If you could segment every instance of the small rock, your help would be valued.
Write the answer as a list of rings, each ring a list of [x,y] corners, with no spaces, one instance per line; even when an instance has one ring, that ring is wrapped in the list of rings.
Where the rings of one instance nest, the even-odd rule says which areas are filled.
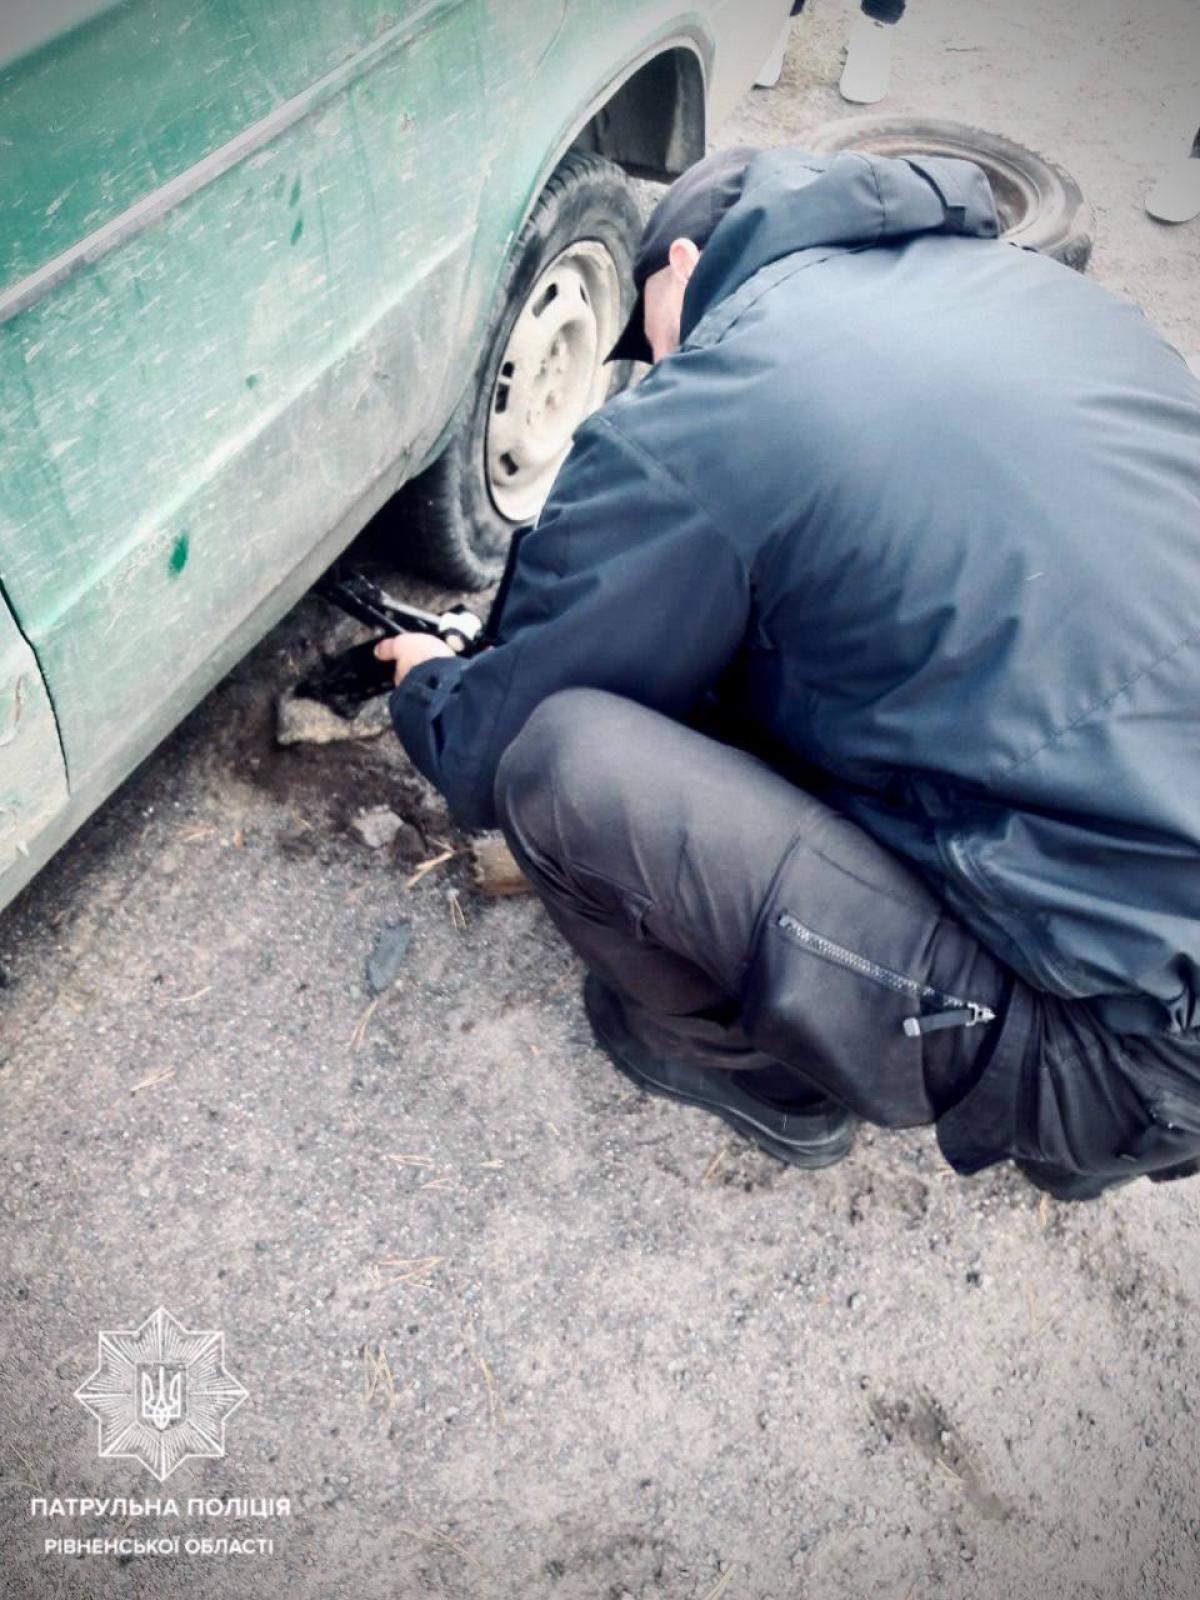
[[[380,805],[360,811],[351,821],[351,826],[365,844],[372,849],[381,849],[394,841],[402,826],[402,820],[389,807]]]
[[[406,922],[385,925],[377,934],[374,946],[366,964],[366,975],[367,983],[373,995],[383,994],[396,980],[407,956],[411,935],[410,925]]]
[[[343,718],[319,701],[297,696],[290,690],[279,697],[276,703],[276,740],[282,747],[300,743],[325,744],[336,742],[369,740],[380,736],[390,725],[387,695],[379,696],[365,702],[351,719]]]
[[[860,1291],[856,1291],[848,1297],[847,1302],[848,1309],[854,1312],[863,1309],[866,1303],[866,1294]]]

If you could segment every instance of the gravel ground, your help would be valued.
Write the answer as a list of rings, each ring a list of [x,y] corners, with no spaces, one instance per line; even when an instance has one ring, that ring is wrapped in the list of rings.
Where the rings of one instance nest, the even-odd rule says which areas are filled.
[[[1194,1313],[1200,1183],[1133,1187],[1086,1207],[1045,1203],[1007,1169],[960,1181],[925,1134],[864,1134],[842,1167],[806,1177],[735,1142],[710,1117],[637,1097],[590,1045],[573,961],[532,901],[481,902],[457,856],[406,888],[413,867],[456,838],[389,736],[357,747],[276,749],[271,736],[271,698],[335,625],[310,599],[238,669],[0,920],[3,1261],[0,1270],[0,1541],[5,1596],[256,1597],[285,1588],[291,1596],[725,1600],[999,1600],[1180,1600],[1200,1594],[1196,1478],[1200,1344]],[[915,0],[898,38],[894,110],[963,118],[1019,138],[1071,167],[1098,209],[1095,276],[1140,303],[1182,349],[1196,352],[1199,227],[1166,230],[1146,220],[1139,201],[1155,163],[1183,152],[1200,116],[1200,10],[1194,0],[1096,0],[1090,5]],[[94,1428],[71,1395],[95,1366],[97,1330],[134,1327],[162,1303],[188,1327],[224,1330],[227,1365],[249,1397],[228,1423],[226,1460],[186,1462],[162,1488],[130,1462],[97,1460]],[[30,1497],[146,1497],[290,1497],[289,1517],[134,1517],[141,1537],[273,1538],[269,1556],[43,1556],[44,1537],[120,1536],[122,1517],[30,1518]],[[721,140],[792,141],[845,110],[834,89],[849,6],[816,0],[795,31],[781,86],[749,97]],[[383,803],[406,820],[391,844],[369,849],[348,824],[359,809]],[[365,968],[382,935],[397,963],[398,981],[374,997]]]

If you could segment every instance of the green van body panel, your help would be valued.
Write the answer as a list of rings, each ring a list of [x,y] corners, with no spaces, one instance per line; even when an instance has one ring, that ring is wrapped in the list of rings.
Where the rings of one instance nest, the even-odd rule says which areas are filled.
[[[128,0],[65,35],[11,71],[0,100],[9,174],[4,189],[17,203],[17,216],[4,218],[0,271],[6,284],[34,270],[267,117],[349,64],[358,78],[402,47],[407,33],[445,32],[447,49],[472,45],[478,37],[477,6],[457,0],[398,0],[321,0],[321,4],[197,4],[195,0]],[[428,86],[445,107],[451,84],[434,78]],[[466,14],[449,21],[445,14],[455,9]]]
[[[130,0],[98,9],[93,0],[55,0],[84,18],[0,67],[0,576],[12,617],[0,619],[0,738],[16,683],[41,668],[21,715],[45,749],[20,782],[27,815],[47,824],[6,867],[0,841],[0,904],[305,589],[403,480],[434,457],[470,379],[503,260],[554,164],[619,83],[662,50],[687,51],[714,102],[743,91],[787,10],[786,0],[694,4],[682,14],[674,0],[613,0],[602,12],[572,0]],[[0,746],[0,799],[16,783]]]
[[[4,603],[0,599],[0,884],[6,874],[19,872],[31,856],[32,846],[67,802],[67,782],[53,712],[33,653],[20,633]]]

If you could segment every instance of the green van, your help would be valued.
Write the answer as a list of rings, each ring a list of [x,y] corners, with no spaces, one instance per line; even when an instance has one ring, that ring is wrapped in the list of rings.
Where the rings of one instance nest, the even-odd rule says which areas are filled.
[[[218,679],[293,604],[374,514],[394,517],[406,561],[462,587],[489,581],[513,527],[535,516],[576,425],[609,391],[602,356],[623,315],[637,216],[627,177],[671,178],[704,152],[707,132],[751,83],[788,13],[782,0],[190,0],[47,0],[8,7],[0,25],[0,898],[2,905]]]

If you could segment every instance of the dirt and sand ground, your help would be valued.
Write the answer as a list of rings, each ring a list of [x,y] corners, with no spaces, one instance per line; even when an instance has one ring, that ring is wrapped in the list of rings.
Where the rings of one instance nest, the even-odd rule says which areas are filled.
[[[0,1443],[0,1588],[10,1597],[454,1597],[458,1600],[861,1600],[1186,1600],[1200,1593],[1199,1183],[1133,1187],[1082,1209],[1042,1201],[1007,1169],[965,1182],[946,1170],[927,1134],[863,1134],[848,1162],[814,1177],[786,1170],[726,1136],[712,1118],[638,1098],[589,1044],[574,963],[532,901],[480,902],[458,856],[405,887],[410,871],[454,836],[390,739],[355,749],[274,748],[269,704],[331,627],[323,605],[308,600],[207,702],[0,921],[0,1088],[3,1092]],[[1096,278],[1140,302],[1183,350],[1198,351],[1198,227],[1167,230],[1146,220],[1139,201],[1155,164],[1184,150],[1200,116],[1200,9],[1193,0],[915,1],[898,39],[894,109],[967,119],[1026,141],[1073,169],[1097,208]],[[272,1555],[63,1559],[39,1553],[45,1536],[120,1535],[120,1518],[31,1520],[30,1496],[143,1496],[157,1486],[127,1463],[97,1460],[93,1427],[71,1395],[94,1367],[98,1329],[131,1327],[162,1303],[188,1326],[224,1330],[228,1366],[250,1394],[228,1425],[226,1460],[185,1464],[160,1492],[178,1497],[291,1497],[290,1518],[133,1519],[136,1535],[274,1538]],[[780,88],[749,96],[721,140],[794,141],[844,110],[834,90],[849,6],[818,0],[796,31]],[[364,967],[382,932],[403,921],[410,937],[395,986],[373,999]],[[380,802],[408,819],[391,847],[369,850],[347,825],[359,808]]]

